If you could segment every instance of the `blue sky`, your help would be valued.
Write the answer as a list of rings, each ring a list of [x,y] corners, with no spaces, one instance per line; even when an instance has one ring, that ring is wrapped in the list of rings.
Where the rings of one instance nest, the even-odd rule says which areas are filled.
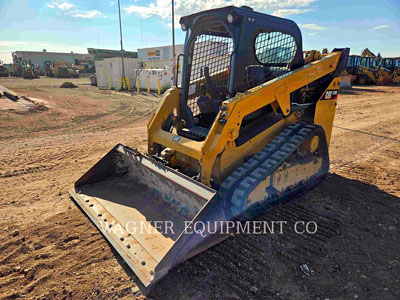
[[[360,53],[366,46],[376,53],[380,52],[383,56],[400,56],[400,0],[338,0],[334,1],[322,0],[210,0],[206,1],[196,0],[175,0],[177,20],[180,16],[203,10],[233,4],[239,6],[244,4],[252,7],[256,10],[292,19],[300,26],[303,34],[303,49],[321,49],[326,47],[330,50],[335,47],[350,47],[352,53]],[[11,52],[16,50],[49,51],[86,53],[87,47],[114,49],[119,49],[119,33],[117,0],[0,0],[0,60],[11,62]],[[129,51],[139,48],[171,44],[171,0],[121,0],[121,5],[123,22],[124,48]],[[176,42],[183,43],[184,35],[177,23]]]

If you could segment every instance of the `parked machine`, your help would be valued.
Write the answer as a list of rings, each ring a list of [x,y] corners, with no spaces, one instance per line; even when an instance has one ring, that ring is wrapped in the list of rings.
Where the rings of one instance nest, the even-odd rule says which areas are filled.
[[[63,78],[78,78],[79,76],[79,70],[72,65],[71,63],[63,62],[58,61],[53,63],[47,61],[43,64],[45,64],[46,74],[46,76],[50,77]]]
[[[80,71],[78,72],[81,74],[85,73],[90,74],[95,72],[95,69],[94,65],[90,65],[89,63],[85,62],[78,61],[79,64],[75,63],[72,67]]]
[[[372,84],[379,85],[387,85],[392,81],[390,71],[377,65],[377,58],[372,56],[366,56],[350,55],[348,61],[346,71],[353,76],[352,81],[357,84],[364,85]]]
[[[26,62],[27,61],[22,61],[21,65],[22,67],[22,77],[25,79],[32,79],[39,78],[38,72],[35,68],[35,65],[30,62],[32,61]]]
[[[52,69],[53,63],[50,61],[44,61],[43,67],[44,65],[45,75],[48,77],[54,77],[53,68]]]
[[[363,49],[363,50],[361,54],[362,57],[381,57],[379,53],[377,54],[379,55],[375,55],[372,51],[367,48]]]
[[[147,291],[174,266],[218,243],[230,235],[216,233],[226,226],[225,221],[249,219],[313,188],[323,180],[329,169],[329,148],[340,80],[339,75],[347,66],[349,48],[335,49],[323,57],[304,61],[300,28],[293,21],[259,13],[248,7],[230,6],[197,13],[180,18],[180,24],[186,35],[183,58],[178,60],[182,67],[182,82],[166,91],[147,125],[148,153],[144,154],[123,144],[117,145],[75,183],[70,195],[99,229],[136,274]],[[196,232],[193,228],[199,221],[209,225],[208,231]],[[168,221],[173,225],[173,232],[166,230],[164,222],[158,227],[154,221]],[[144,224],[152,231],[133,230],[140,224]]]
[[[13,69],[11,75],[17,77],[22,77],[22,66],[19,64],[17,64],[13,63],[12,68]]]
[[[34,64],[30,61],[23,60],[17,56],[15,52],[12,53],[13,59],[12,70],[11,75],[17,77],[22,77],[25,79],[30,79],[39,78],[39,76],[40,70],[36,67],[38,66]]]
[[[13,58],[12,71],[11,75],[17,77],[22,77],[23,72],[23,68],[22,65],[26,62],[24,62],[19,58],[17,57],[15,53],[12,53]]]
[[[7,68],[3,65],[1,61],[0,62],[0,77],[9,77],[9,72]]]
[[[45,76],[45,69],[40,67],[38,64],[34,64],[34,68],[37,74],[37,75],[41,76]]]
[[[323,48],[322,52],[321,52],[317,50],[308,50],[303,52],[303,55],[304,61],[306,64],[316,60],[318,60],[322,58],[328,54],[327,48]]]
[[[377,59],[377,65],[381,68],[387,70],[392,80],[392,82],[397,84],[400,83],[400,57],[395,57],[397,58],[383,58]]]

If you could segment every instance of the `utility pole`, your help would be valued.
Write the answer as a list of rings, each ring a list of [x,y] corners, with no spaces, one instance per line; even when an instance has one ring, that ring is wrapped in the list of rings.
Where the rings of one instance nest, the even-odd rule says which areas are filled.
[[[126,88],[127,86],[125,75],[124,64],[123,47],[122,29],[121,17],[120,6],[120,0],[118,0],[118,7],[119,17],[120,35],[121,52],[122,70],[122,74],[123,82],[125,86]]]
[[[172,69],[173,75],[173,84],[175,84],[175,69],[176,61],[175,44],[175,40],[174,23],[174,0],[172,0],[172,35],[173,53],[173,65]]]
[[[140,12],[140,20],[141,34],[141,39],[142,49],[143,47],[143,34],[142,19],[142,15]]]

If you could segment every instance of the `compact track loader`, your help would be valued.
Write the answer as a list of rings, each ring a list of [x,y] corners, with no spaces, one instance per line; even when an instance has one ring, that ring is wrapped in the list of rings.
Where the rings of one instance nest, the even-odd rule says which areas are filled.
[[[229,6],[181,17],[180,24],[186,35],[184,54],[178,58],[182,73],[182,83],[166,91],[148,122],[148,155],[121,144],[117,145],[75,183],[75,189],[69,192],[74,200],[101,231],[138,277],[147,291],[174,266],[229,237],[222,228],[231,220],[247,220],[309,190],[321,182],[330,168],[328,151],[340,80],[339,75],[346,67],[349,49],[335,49],[320,59],[304,64],[301,33],[297,25],[292,21],[256,12],[250,8]],[[195,224],[207,224],[208,231],[194,230]],[[140,231],[138,224],[148,226],[151,230]]]

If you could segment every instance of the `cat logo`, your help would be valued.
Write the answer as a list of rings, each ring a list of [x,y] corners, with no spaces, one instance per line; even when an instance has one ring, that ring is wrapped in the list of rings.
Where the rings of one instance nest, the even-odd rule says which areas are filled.
[[[338,91],[336,90],[327,90],[321,100],[329,100],[333,99],[338,95]]]

